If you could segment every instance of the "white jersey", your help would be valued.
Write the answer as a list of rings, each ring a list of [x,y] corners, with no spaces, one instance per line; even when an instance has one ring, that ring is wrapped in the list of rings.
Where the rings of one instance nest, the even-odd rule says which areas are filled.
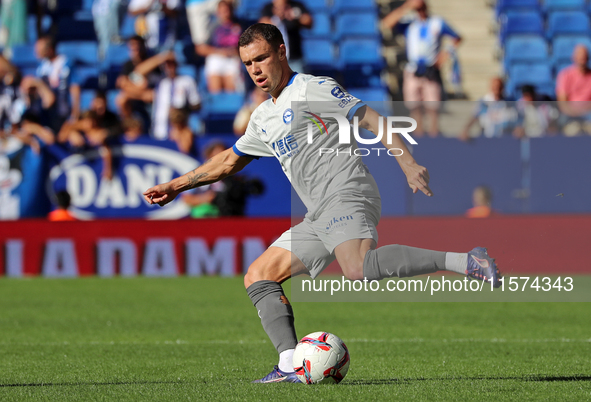
[[[252,114],[246,132],[235,144],[233,148],[235,153],[241,156],[262,157],[276,156],[284,172],[308,210],[307,217],[312,221],[328,208],[334,207],[344,202],[366,200],[379,204],[379,193],[375,181],[359,156],[352,154],[358,147],[354,140],[349,144],[339,144],[338,125],[335,119],[319,118],[322,113],[338,113],[351,120],[357,111],[364,103],[345,92],[336,81],[328,77],[318,77],[302,74],[294,74],[275,102],[270,99],[261,104]],[[308,144],[308,123],[314,128],[313,142]],[[334,152],[320,154],[320,148],[334,150]]]

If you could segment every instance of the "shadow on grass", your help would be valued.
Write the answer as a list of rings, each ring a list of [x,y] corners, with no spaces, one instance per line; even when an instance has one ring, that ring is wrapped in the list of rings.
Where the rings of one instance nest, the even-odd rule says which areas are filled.
[[[70,386],[101,386],[124,385],[145,385],[168,384],[180,384],[180,381],[123,381],[119,382],[76,382],[54,383],[49,382],[31,383],[22,383],[4,384],[0,384],[0,388],[5,387],[39,387]]]
[[[454,377],[432,378],[400,378],[368,380],[354,380],[342,382],[342,385],[379,385],[398,384],[411,383],[421,381],[460,381],[483,380],[513,380],[529,382],[559,382],[582,381],[591,381],[591,376],[585,375],[555,376],[543,376],[510,376],[488,377]]]

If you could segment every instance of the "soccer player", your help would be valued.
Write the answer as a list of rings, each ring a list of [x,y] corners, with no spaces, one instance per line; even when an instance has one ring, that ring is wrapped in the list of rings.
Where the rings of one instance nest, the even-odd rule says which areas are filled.
[[[245,30],[239,41],[240,57],[255,85],[270,94],[271,98],[260,105],[252,115],[246,133],[229,149],[215,156],[194,170],[167,183],[150,188],[143,194],[148,203],[162,206],[170,202],[182,191],[215,182],[242,169],[255,158],[275,156],[308,210],[304,221],[287,231],[250,266],[244,280],[247,292],[258,312],[262,325],[279,354],[279,364],[265,377],[254,382],[299,382],[293,370],[292,355],[298,340],[295,332],[293,311],[280,285],[292,276],[308,273],[313,279],[336,258],[346,277],[352,280],[378,280],[388,277],[405,277],[435,272],[439,270],[449,270],[498,285],[500,276],[494,261],[483,248],[476,248],[468,253],[446,253],[398,245],[387,245],[377,249],[377,226],[380,215],[381,203],[376,183],[359,157],[351,157],[331,153],[319,155],[318,148],[356,148],[356,144],[338,144],[338,124],[328,123],[328,135],[317,136],[312,144],[307,144],[306,124],[296,125],[295,119],[305,120],[292,111],[292,102],[321,101],[322,112],[334,112],[351,119],[358,117],[360,126],[378,135],[380,121],[378,113],[359,100],[347,94],[332,78],[293,73],[288,64],[285,47],[280,31],[273,25],[258,23]],[[417,164],[400,138],[395,134],[392,145],[382,141],[388,148],[395,147],[405,151],[397,159],[414,193],[420,191],[432,197],[427,169]],[[339,225],[329,224],[336,219]]]

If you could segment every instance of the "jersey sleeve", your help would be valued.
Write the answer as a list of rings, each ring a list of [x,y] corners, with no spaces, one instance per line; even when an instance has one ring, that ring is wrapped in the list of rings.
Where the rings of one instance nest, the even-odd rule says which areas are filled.
[[[327,77],[315,77],[308,82],[306,90],[306,100],[314,113],[337,113],[345,116],[348,120],[352,120],[356,112],[365,105],[360,99],[356,98],[345,91],[334,79]]]
[[[245,134],[239,138],[233,146],[233,150],[237,155],[251,157],[257,159],[261,157],[270,157],[274,156],[272,152],[260,138],[256,131],[259,129],[253,121],[251,116],[251,119],[248,125]]]

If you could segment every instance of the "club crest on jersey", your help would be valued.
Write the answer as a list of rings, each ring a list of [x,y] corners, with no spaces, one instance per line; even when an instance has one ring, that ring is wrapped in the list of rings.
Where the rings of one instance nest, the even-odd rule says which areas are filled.
[[[344,92],[339,86],[336,86],[331,90],[331,94],[338,99],[345,97],[345,93]]]
[[[283,114],[283,120],[285,124],[290,124],[293,119],[294,115],[293,109],[289,108],[285,110]]]

